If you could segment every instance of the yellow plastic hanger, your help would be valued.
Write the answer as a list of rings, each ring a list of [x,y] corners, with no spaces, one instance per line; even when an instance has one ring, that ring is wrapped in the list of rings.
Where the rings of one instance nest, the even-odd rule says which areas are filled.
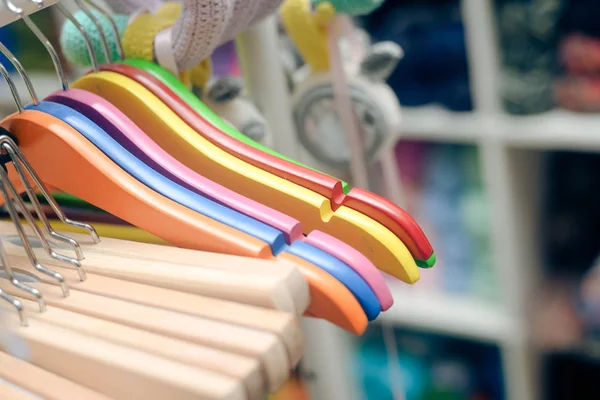
[[[318,230],[331,234],[355,248],[367,257],[381,270],[408,283],[415,283],[419,278],[419,272],[414,260],[404,243],[388,229],[365,215],[343,206],[333,211],[327,198],[258,168],[234,157],[206,140],[183,121],[167,106],[143,86],[129,78],[112,72],[95,72],[82,77],[72,85],[101,96],[125,113],[158,144],[185,165],[208,178],[243,195],[287,214],[301,221],[305,233]]]

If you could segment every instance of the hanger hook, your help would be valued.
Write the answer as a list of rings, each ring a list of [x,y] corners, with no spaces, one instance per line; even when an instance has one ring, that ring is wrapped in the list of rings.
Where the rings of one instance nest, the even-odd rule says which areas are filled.
[[[37,237],[45,247],[49,246],[45,238],[41,233],[31,214],[16,190],[10,181],[7,173],[4,168],[0,168],[0,179],[2,193],[5,198],[8,211],[16,227],[21,241],[24,247],[30,261],[36,270],[56,280],[61,288],[64,297],[69,296],[69,287],[65,281],[64,277],[59,273],[52,270],[40,264],[27,235],[18,216],[15,204],[18,206],[26,220],[33,230]]]
[[[119,60],[125,60],[125,54],[120,37],[118,28],[115,22],[111,16],[110,13],[105,10],[99,6],[92,0],[84,0],[85,2],[105,18],[107,19],[110,25],[113,35],[115,39],[116,49],[118,54]]]
[[[62,86],[63,90],[66,90],[70,87],[65,73],[62,67],[59,56],[49,40],[35,24],[28,15],[25,14],[22,9],[16,6],[9,0],[4,0],[5,5],[14,13],[18,15],[41,42],[49,53]],[[39,7],[43,6],[43,0],[30,0],[33,2]]]
[[[89,55],[93,70],[98,73],[99,69],[99,65],[90,36],[82,25],[61,1],[55,4],[58,9],[63,15],[66,18],[72,23],[81,34],[83,38]]]
[[[77,260],[70,257],[64,256],[56,253],[48,246],[47,250],[51,256],[61,261],[68,262],[77,268],[81,279],[83,282],[86,278],[85,272],[78,261],[84,258],[83,253],[79,244],[76,240],[53,230],[46,215],[43,211],[26,174],[23,168],[24,166],[30,176],[34,176],[30,172],[33,170],[24,156],[17,146],[15,142],[6,135],[0,135],[0,143],[1,147],[9,156],[20,178],[23,183],[28,197],[37,215],[40,220],[45,231],[50,237],[71,245],[77,256]],[[38,179],[34,179],[36,186]],[[45,189],[41,189],[43,193]]]
[[[76,4],[92,22],[96,27],[98,31],[101,42],[104,55],[106,59],[106,63],[112,63],[110,48],[108,44],[108,41],[105,34],[101,24],[88,7],[82,0],[73,0]]]
[[[0,62],[0,73],[5,80],[8,85],[19,113],[22,113],[24,110],[22,104],[21,99],[15,84],[5,66]]]
[[[28,322],[24,312],[24,308],[22,304],[19,300],[12,296],[6,293],[0,288],[0,298],[11,304],[16,310],[19,316],[21,326],[26,327],[28,326]],[[3,246],[0,241],[0,246],[4,247]],[[5,252],[4,250],[0,250],[0,251]]]
[[[0,41],[0,52],[6,56],[11,63],[15,68],[21,77],[24,81],[33,103],[35,105],[39,104],[39,100],[34,88],[31,80],[23,66],[13,53]]]
[[[32,295],[36,299],[41,313],[46,311],[46,304],[40,291],[22,283],[17,279],[15,275],[3,245],[0,248],[0,262],[2,263],[2,267],[8,276],[11,284],[19,289]],[[8,176],[2,165],[0,168],[0,191],[5,200],[7,209],[13,222],[17,228],[20,237],[23,244],[27,250],[27,245],[31,246],[26,236],[24,237],[21,235],[22,231],[22,227],[15,208],[8,193],[9,191],[7,187],[12,185],[8,179]]]

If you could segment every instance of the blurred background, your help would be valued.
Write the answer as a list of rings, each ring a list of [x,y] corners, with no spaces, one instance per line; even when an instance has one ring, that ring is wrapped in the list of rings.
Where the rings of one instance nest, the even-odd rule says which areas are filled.
[[[375,41],[391,40],[402,46],[405,55],[388,81],[402,104],[402,126],[380,151],[393,155],[397,165],[401,204],[422,225],[437,252],[437,268],[423,271],[421,282],[413,288],[398,284],[392,286],[396,305],[362,337],[351,337],[320,321],[304,321],[310,345],[297,377],[273,399],[471,400],[532,399],[563,400],[600,399],[600,271],[600,167],[600,44],[600,0],[388,0],[378,10],[355,21]],[[48,56],[21,21],[0,29],[0,41],[15,52],[30,74],[40,97],[60,88]],[[238,75],[240,71],[232,42],[219,49],[213,57],[217,75]],[[56,42],[61,21],[51,9],[34,14],[34,22]],[[3,116],[15,109],[7,87],[0,92],[0,105]],[[302,160],[319,165],[306,150]],[[281,46],[285,50],[286,38],[282,29]],[[328,168],[342,177],[347,171]],[[382,182],[378,191],[390,194]]]

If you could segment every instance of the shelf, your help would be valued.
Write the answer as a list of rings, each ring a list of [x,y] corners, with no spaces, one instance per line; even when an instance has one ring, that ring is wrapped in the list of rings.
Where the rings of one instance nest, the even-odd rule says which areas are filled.
[[[453,112],[437,106],[425,106],[423,107],[404,107],[402,110],[402,126],[397,138],[426,140],[461,143],[476,143],[481,135],[482,130],[481,119],[476,113],[468,112],[461,113],[457,112]]]
[[[551,150],[565,150],[600,151],[600,114],[589,114],[577,113],[564,110],[555,110],[542,114],[518,117],[514,116],[506,117],[504,122],[507,144],[512,147]]]
[[[516,338],[519,333],[517,322],[498,307],[486,303],[476,298],[462,297],[443,294],[433,291],[402,286],[392,286],[391,288],[395,301],[391,309],[381,315],[381,320],[388,323],[465,338],[472,339],[484,342],[503,343],[510,342]]]

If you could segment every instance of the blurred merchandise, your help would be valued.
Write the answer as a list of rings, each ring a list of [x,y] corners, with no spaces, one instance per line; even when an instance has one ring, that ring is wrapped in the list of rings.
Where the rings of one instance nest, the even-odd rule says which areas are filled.
[[[541,230],[543,264],[549,273],[556,277],[563,276],[578,281],[587,271],[595,261],[600,249],[600,210],[596,201],[600,195],[600,156],[596,154],[569,152],[553,152],[548,156],[546,172],[546,187],[544,212]]]
[[[408,400],[500,400],[504,398],[502,387],[502,377],[498,349],[492,346],[430,334],[412,332],[399,329],[395,331],[401,372],[401,377],[391,377],[388,368],[388,356],[381,332],[381,326],[372,326],[361,339],[356,354],[356,376],[366,400],[393,400],[390,385],[390,379],[401,379],[401,384]]]
[[[491,230],[488,203],[481,179],[477,149],[471,146],[434,144],[410,141],[400,141],[396,146],[396,155],[406,199],[406,208],[427,231],[437,251],[439,268],[429,274],[423,274],[424,286],[430,285],[439,290],[455,294],[472,295],[494,302],[498,300],[498,290],[491,252]]]
[[[405,56],[387,82],[394,90],[403,106],[420,106],[428,104],[440,104],[449,109],[457,111],[468,111],[472,109],[469,84],[464,31],[461,19],[458,1],[422,1],[399,0],[387,2],[372,14],[362,20],[365,28],[372,36],[374,41],[390,40],[399,44],[405,52]]]
[[[564,0],[497,0],[496,3],[502,67],[501,92],[505,108],[511,114],[528,114],[539,113],[551,109],[554,105],[552,93],[552,88],[557,66],[556,55],[556,49],[558,41],[561,12],[564,6]]]

